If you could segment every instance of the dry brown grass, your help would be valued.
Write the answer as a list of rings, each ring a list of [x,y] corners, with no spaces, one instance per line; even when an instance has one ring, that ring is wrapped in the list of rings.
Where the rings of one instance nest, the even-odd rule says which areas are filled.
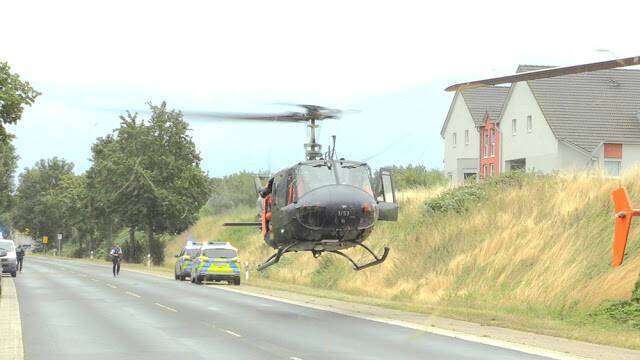
[[[524,185],[495,190],[491,197],[463,215],[451,214],[426,214],[423,202],[446,189],[415,189],[398,194],[401,211],[398,223],[379,223],[367,243],[377,250],[388,244],[392,249],[387,261],[381,265],[361,272],[354,272],[346,262],[327,253],[317,260],[308,254],[288,254],[281,263],[258,275],[254,279],[329,290],[349,295],[399,302],[432,308],[462,309],[542,320],[581,316],[600,306],[607,300],[628,299],[640,272],[640,226],[633,226],[630,238],[629,254],[624,264],[616,270],[610,267],[613,226],[613,209],[610,199],[611,190],[623,183],[640,208],[640,169],[634,169],[619,179],[606,178],[597,173],[589,173],[527,178]],[[248,209],[217,218],[205,218],[180,237],[167,251],[173,254],[189,235],[196,238],[220,236],[233,242],[240,250],[241,256],[253,266],[267,257],[273,251],[263,243],[259,232],[252,229],[221,229],[220,224],[224,221],[251,214],[253,210]],[[348,250],[353,257],[365,259],[365,254],[357,250]]]

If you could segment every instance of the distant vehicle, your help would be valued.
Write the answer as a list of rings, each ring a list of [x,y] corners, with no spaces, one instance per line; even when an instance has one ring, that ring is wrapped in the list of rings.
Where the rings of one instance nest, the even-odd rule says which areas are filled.
[[[241,279],[241,272],[237,249],[228,242],[208,242],[202,244],[195,259],[191,265],[190,277],[192,283],[200,284],[204,281],[227,281],[229,284],[240,285]]]
[[[35,243],[29,250],[33,253],[38,253],[43,252],[45,248],[43,247],[45,246],[40,243]]]
[[[198,255],[201,245],[201,244],[191,241],[187,241],[185,246],[179,254],[175,255],[176,259],[174,272],[175,280],[185,280],[186,278],[191,276],[191,265],[193,261]]]
[[[14,243],[12,240],[8,240],[0,240],[0,252],[4,252],[4,256],[0,256],[0,263],[2,267],[2,273],[10,273],[12,277],[16,277],[17,273],[17,263],[16,248]]]

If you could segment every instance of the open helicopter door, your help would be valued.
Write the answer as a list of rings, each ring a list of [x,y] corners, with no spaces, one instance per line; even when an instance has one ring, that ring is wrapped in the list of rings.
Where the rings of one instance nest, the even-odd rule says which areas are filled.
[[[388,221],[397,221],[399,209],[396,199],[395,187],[390,170],[382,168],[379,173],[379,190],[378,199],[383,201],[378,201],[379,216],[377,220]]]

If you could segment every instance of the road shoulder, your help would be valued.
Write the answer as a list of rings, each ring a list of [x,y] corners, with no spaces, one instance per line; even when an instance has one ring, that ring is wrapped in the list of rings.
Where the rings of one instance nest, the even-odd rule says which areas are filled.
[[[0,359],[15,360],[24,360],[24,351],[23,347],[21,322],[17,294],[15,286],[14,279],[10,277],[3,277],[2,282],[2,294],[0,297],[0,337],[2,345],[0,347]]]

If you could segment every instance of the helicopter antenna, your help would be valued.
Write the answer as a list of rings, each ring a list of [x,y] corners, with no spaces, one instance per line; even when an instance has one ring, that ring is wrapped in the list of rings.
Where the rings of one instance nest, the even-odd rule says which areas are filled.
[[[333,144],[331,148],[331,157],[329,157],[333,160],[335,157],[336,139],[336,135],[332,135]]]

